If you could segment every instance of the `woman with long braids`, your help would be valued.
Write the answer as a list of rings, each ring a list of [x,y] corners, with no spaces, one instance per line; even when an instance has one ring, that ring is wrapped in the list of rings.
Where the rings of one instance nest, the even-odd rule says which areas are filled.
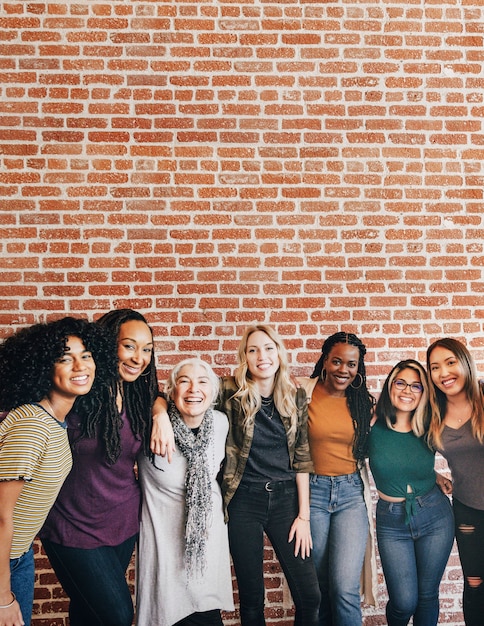
[[[35,324],[11,335],[0,345],[0,409],[4,412],[0,417],[0,625],[5,626],[30,626],[34,593],[34,558],[32,544],[71,468],[72,462],[66,427],[66,416],[73,406],[80,416],[96,412],[107,385],[116,371],[116,359],[115,346],[110,335],[95,324],[79,319],[67,317],[52,322]]]
[[[81,416],[74,412],[67,417],[69,437],[73,456],[73,467],[41,532],[41,538],[48,557],[64,589],[70,598],[69,614],[71,626],[130,626],[133,619],[133,604],[125,575],[139,531],[140,490],[135,474],[135,464],[139,451],[148,451],[151,426],[150,411],[158,392],[155,366],[152,331],[141,314],[129,309],[110,311],[98,320],[99,325],[109,330],[117,340],[118,375],[112,377],[110,388],[103,400],[101,412]]]
[[[454,338],[442,338],[431,344],[427,351],[427,370],[431,378],[430,395],[432,413],[429,442],[446,458],[452,474],[453,486],[452,496],[456,539],[464,577],[463,606],[465,626],[482,626],[484,619],[484,388],[479,381],[474,360],[464,344]]]
[[[310,378],[300,379],[308,397],[308,423],[309,441],[314,470],[310,478],[311,500],[311,530],[313,542],[313,555],[322,596],[319,617],[319,626],[362,626],[360,580],[366,553],[363,583],[363,592],[367,603],[376,604],[376,573],[371,500],[365,458],[374,402],[367,388],[364,358],[367,350],[360,339],[352,333],[338,332],[327,338],[322,347],[322,353]]]

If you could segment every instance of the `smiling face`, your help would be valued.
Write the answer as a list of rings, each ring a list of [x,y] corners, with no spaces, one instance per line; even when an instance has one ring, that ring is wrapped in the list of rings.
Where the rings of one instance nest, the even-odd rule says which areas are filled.
[[[96,366],[91,352],[86,349],[82,341],[79,337],[69,336],[66,343],[66,350],[64,354],[54,365],[52,375],[52,389],[48,396],[54,403],[56,396],[71,399],[81,395],[87,394],[90,390],[94,381]]]
[[[422,397],[423,387],[418,372],[410,368],[405,368],[398,373],[393,380],[389,390],[390,400],[396,411],[396,414],[404,414],[413,413],[418,406]]]
[[[345,343],[336,343],[331,349],[324,363],[324,369],[326,373],[323,385],[328,394],[335,396],[344,396],[347,388],[355,379],[358,372],[358,366],[360,354],[359,349],[355,346]]]
[[[191,427],[195,427],[200,424],[206,411],[211,406],[214,390],[211,379],[206,370],[202,365],[197,363],[184,365],[177,374],[172,394],[172,399],[184,421]]]
[[[274,381],[275,376],[279,368],[280,364],[278,351],[276,343],[263,331],[257,330],[248,337],[245,353],[248,370],[252,379],[257,384],[260,382]]]
[[[440,389],[447,397],[456,396],[465,392],[466,376],[465,372],[460,362],[452,351],[442,346],[436,346],[429,355],[429,369],[432,381],[438,389]]]
[[[144,371],[149,365],[152,357],[153,349],[153,339],[150,329],[147,324],[139,320],[131,320],[124,323],[120,326],[117,343],[118,347],[118,351],[119,373],[122,380],[126,382],[134,382]]]

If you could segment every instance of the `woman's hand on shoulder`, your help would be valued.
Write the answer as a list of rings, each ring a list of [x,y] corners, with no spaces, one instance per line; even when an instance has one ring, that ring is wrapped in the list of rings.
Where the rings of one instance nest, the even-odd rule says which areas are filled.
[[[171,462],[173,452],[175,449],[175,443],[173,429],[167,411],[166,399],[161,398],[157,398],[153,407],[152,418],[152,430],[150,440],[150,449],[154,454],[167,457],[168,462]]]
[[[296,556],[300,555],[304,559],[310,556],[311,550],[313,546],[312,541],[309,518],[304,518],[297,516],[291,527],[288,540],[290,542],[294,540],[294,555]]]

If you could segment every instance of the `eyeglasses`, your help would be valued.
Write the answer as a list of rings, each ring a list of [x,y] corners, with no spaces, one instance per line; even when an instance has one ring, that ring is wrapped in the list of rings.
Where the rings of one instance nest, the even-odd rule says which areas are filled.
[[[407,389],[407,387],[414,393],[422,393],[424,388],[422,384],[417,382],[409,383],[402,379],[394,379],[393,384],[398,390],[403,391]]]

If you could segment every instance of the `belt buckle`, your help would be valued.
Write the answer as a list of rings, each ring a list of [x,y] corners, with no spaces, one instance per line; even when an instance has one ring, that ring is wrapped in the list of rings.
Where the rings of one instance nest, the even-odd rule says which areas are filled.
[[[271,492],[274,490],[271,487],[271,481],[268,481],[265,485],[264,487],[266,491]]]

